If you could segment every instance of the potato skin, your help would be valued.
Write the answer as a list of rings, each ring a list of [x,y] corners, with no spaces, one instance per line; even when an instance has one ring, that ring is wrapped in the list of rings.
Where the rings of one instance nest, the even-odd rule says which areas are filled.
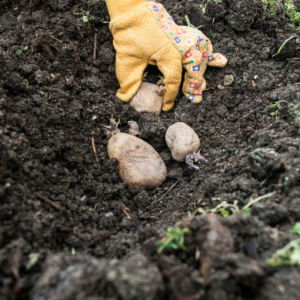
[[[116,158],[119,162],[117,166],[121,178],[128,184],[137,184],[146,189],[151,189],[157,187],[163,183],[166,179],[167,169],[163,161],[155,149],[143,140],[131,135],[124,133],[117,133],[108,140],[108,152],[109,158]]]
[[[172,155],[175,160],[180,162],[184,162],[187,155],[198,151],[200,146],[200,140],[198,136],[191,127],[182,122],[178,122],[169,127],[166,133],[165,139],[168,146],[171,151]]]
[[[134,107],[137,111],[141,112],[142,111],[148,111],[158,115],[160,114],[163,100],[163,95],[159,96],[157,93],[159,89],[159,86],[155,84],[144,82],[143,82],[140,87],[140,88],[130,102],[130,105]]]

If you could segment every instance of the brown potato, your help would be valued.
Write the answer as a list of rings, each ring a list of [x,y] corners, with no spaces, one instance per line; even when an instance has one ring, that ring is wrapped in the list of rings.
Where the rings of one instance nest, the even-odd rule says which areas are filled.
[[[158,85],[145,82],[143,82],[140,88],[130,102],[130,105],[134,107],[137,111],[141,112],[142,111],[148,111],[158,115],[160,114],[163,100],[163,96],[158,96],[158,92],[160,89]]]
[[[130,184],[137,184],[147,189],[151,189],[157,187],[163,183],[166,179],[167,169],[162,159],[152,146],[141,139],[129,134],[119,132],[113,135],[108,142],[108,152],[109,158],[116,158],[119,162],[117,166],[121,179]]]
[[[187,155],[197,152],[200,146],[200,139],[191,127],[182,122],[179,122],[169,127],[166,133],[165,139],[168,146],[171,151],[173,157],[176,161],[183,162],[185,161]]]

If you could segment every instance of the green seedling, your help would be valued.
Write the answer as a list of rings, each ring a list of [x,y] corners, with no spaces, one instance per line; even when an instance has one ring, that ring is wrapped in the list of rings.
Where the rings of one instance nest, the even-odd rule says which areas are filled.
[[[108,21],[108,17],[101,19],[101,21],[103,24],[107,24],[111,23]]]
[[[73,12],[74,15],[78,16],[82,15],[83,16],[82,18],[83,22],[87,23],[87,22],[95,20],[95,17],[89,14],[89,12],[83,12],[77,13]]]
[[[202,25],[201,25],[197,27],[196,27],[190,23],[190,21],[187,15],[185,15],[186,22],[188,27],[195,28],[199,29],[200,28],[204,26]]]
[[[284,193],[287,193],[289,189],[288,184],[288,179],[286,176],[284,183]]]
[[[230,204],[225,201],[222,202],[214,208],[212,209],[208,209],[207,212],[214,213],[220,213],[222,216],[227,217],[229,216],[230,212],[233,214],[239,211],[239,209],[237,205],[237,201],[234,202],[234,204]]]
[[[287,9],[290,14],[290,22],[292,23],[296,23],[300,22],[300,13],[296,11],[297,7],[294,5],[293,0],[285,0],[285,4],[284,5],[286,9]]]
[[[293,115],[295,119],[296,122],[300,121],[300,104],[295,105],[292,103],[290,103],[291,108],[290,109],[289,113]]]
[[[222,200],[221,197],[216,197],[211,199],[213,200],[211,201],[221,201]]]
[[[293,0],[278,1],[272,0],[262,0],[263,8],[265,11],[269,5],[270,10],[276,11],[277,9],[281,9],[284,7],[287,11],[290,17],[290,22],[292,23],[296,23],[300,22],[300,13],[296,11],[298,10],[297,9],[295,5],[294,7]],[[269,17],[273,15],[275,13],[272,13]]]
[[[233,153],[236,155],[238,155],[239,151],[238,149]]]
[[[282,248],[276,251],[272,256],[267,262],[269,264],[274,267],[282,265],[300,265],[300,238],[297,239],[292,241]],[[292,234],[300,235],[300,222],[297,222],[291,231]]]
[[[82,21],[83,19],[83,22],[87,23],[87,22],[95,20],[95,17],[90,15],[89,14],[88,12],[86,16],[83,16]]]
[[[26,85],[29,90],[32,90],[32,86],[30,86],[28,80],[26,84]]]
[[[276,117],[274,118],[278,119],[278,110],[279,112],[282,108],[281,104],[279,103],[285,102],[287,101],[283,100],[281,101],[280,101],[272,103],[269,104],[269,108],[270,108],[274,111],[270,113],[270,115]]]
[[[1,46],[0,48],[0,55],[1,55],[5,56],[6,54],[4,50],[2,50]]]
[[[272,18],[276,16],[276,12],[271,13],[268,17],[268,18]]]
[[[273,57],[279,54],[288,41],[289,41],[294,38],[298,36],[291,36],[291,37],[285,40],[278,50],[277,53],[272,56]]]
[[[215,213],[219,213],[225,217],[229,216],[231,214],[229,213],[234,214],[241,211],[241,212],[246,214],[250,214],[250,210],[253,205],[262,200],[270,197],[276,194],[276,192],[272,192],[254,199],[250,199],[250,201],[240,210],[238,206],[238,201],[236,200],[235,199],[234,204],[230,204],[226,201],[223,201],[218,205],[215,208],[206,210],[199,208],[198,211],[200,214]],[[212,198],[212,200],[215,199],[221,200],[221,198]]]
[[[185,249],[184,242],[184,235],[190,233],[190,229],[186,228],[181,229],[177,227],[169,227],[166,233],[166,237],[165,237],[161,240],[156,242],[156,246],[158,246],[158,253],[162,252],[163,250],[168,251],[172,249],[179,250],[183,250]]]
[[[19,55],[28,50],[28,46],[25,47],[17,50],[16,49],[16,54]]]

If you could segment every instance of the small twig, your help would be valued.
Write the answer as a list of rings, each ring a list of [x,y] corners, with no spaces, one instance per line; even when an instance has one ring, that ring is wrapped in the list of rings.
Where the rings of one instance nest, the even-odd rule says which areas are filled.
[[[180,180],[179,178],[168,190],[158,201],[160,201],[171,191]]]
[[[62,44],[63,44],[63,42],[56,38],[52,35],[50,35],[51,38]]]
[[[97,164],[98,162],[98,160],[95,146],[94,142],[94,138],[92,135],[92,145],[95,157]]]
[[[51,205],[55,208],[61,211],[65,211],[65,208],[53,202],[44,196],[38,193],[34,194],[40,199],[46,202]]]
[[[50,81],[53,83],[54,82],[58,80],[61,76],[61,75],[62,74],[58,73],[52,77]]]
[[[236,50],[236,55],[240,60],[245,61],[239,57],[237,53],[237,52],[239,48],[238,46]]]
[[[204,195],[198,200],[197,204],[201,203],[202,199],[203,201]]]
[[[127,213],[125,209],[123,209],[123,211],[129,220],[131,220],[131,218],[129,214]]]
[[[97,33],[95,33],[94,44],[93,59],[95,60],[96,59],[96,55],[97,43]]]
[[[254,109],[252,110],[247,114],[242,118],[246,118],[250,116],[255,110]]]

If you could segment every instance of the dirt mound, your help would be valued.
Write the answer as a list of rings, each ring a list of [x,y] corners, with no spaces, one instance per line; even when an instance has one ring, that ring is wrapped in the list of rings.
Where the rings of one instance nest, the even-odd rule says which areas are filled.
[[[7,5],[0,17],[0,51],[6,55],[0,55],[0,288],[1,299],[108,299],[290,299],[299,299],[299,268],[295,266],[270,267],[266,262],[274,252],[294,238],[289,233],[295,222],[300,221],[300,126],[292,109],[300,104],[300,87],[299,48],[300,34],[289,23],[289,17],[283,9],[276,9],[276,17],[269,17],[272,11],[265,9],[260,1],[177,1],[171,0],[161,1],[178,24],[186,26],[186,15],[193,26],[199,27],[211,39],[215,51],[223,54],[230,60],[224,69],[208,68],[205,74],[207,85],[202,104],[194,105],[180,93],[173,109],[158,116],[147,113],[139,113],[115,97],[118,84],[115,74],[115,53],[108,25],[108,13],[104,1],[44,0],[23,1],[15,7]],[[160,154],[168,169],[167,180],[158,188],[146,191],[137,186],[129,186],[120,179],[116,170],[117,160],[107,158],[107,140],[102,126],[109,124],[110,116],[120,120],[120,131],[128,131],[127,121],[133,120],[138,122],[142,138]],[[210,163],[201,165],[198,173],[185,164],[174,161],[165,142],[165,134],[169,126],[179,121],[184,122],[193,128],[201,140],[201,153]],[[165,230],[180,221],[179,226],[190,229],[185,238],[185,249],[158,254],[155,243],[164,236]],[[258,197],[264,197],[246,213],[239,212],[226,217],[198,213],[214,208],[223,201],[240,209]],[[153,66],[148,68],[147,82],[157,83],[160,72]],[[280,53],[272,58],[284,41],[294,35]],[[232,83],[227,86],[229,76]]]

